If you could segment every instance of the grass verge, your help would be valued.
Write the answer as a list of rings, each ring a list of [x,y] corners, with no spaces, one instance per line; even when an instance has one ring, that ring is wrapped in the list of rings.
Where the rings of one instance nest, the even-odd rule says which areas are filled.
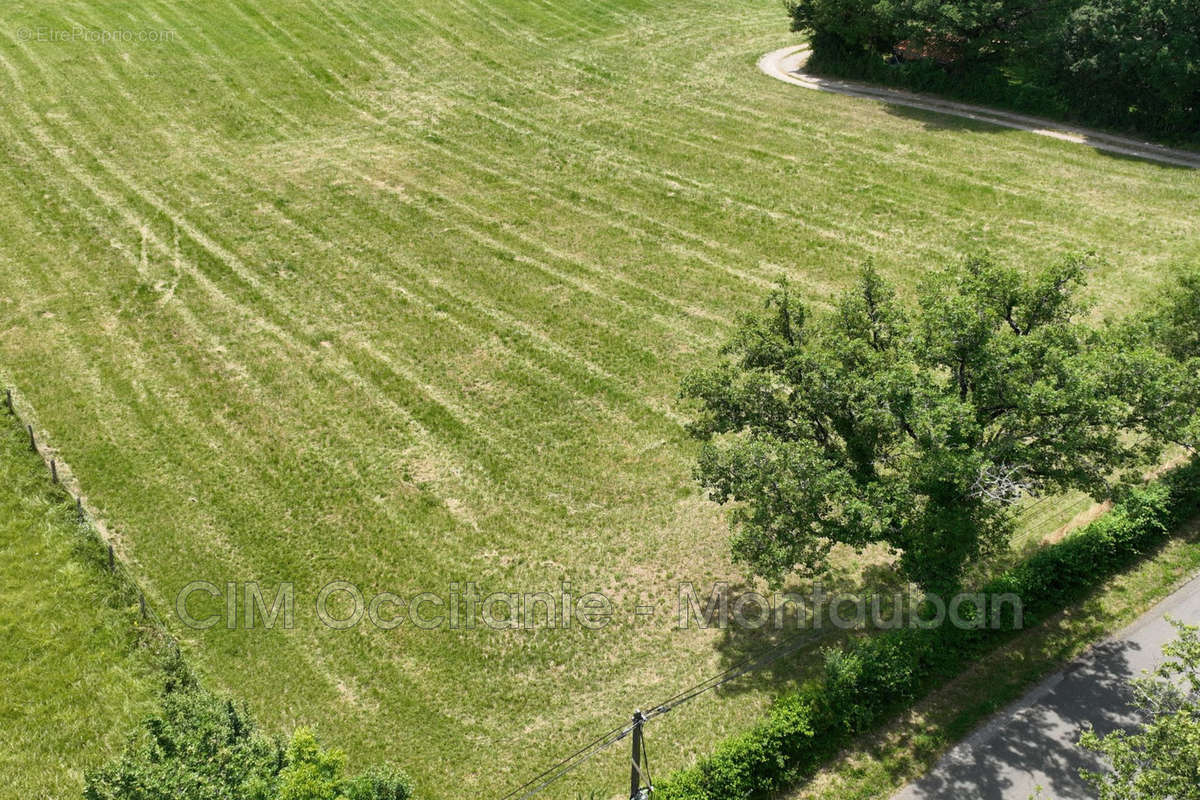
[[[51,485],[41,460],[29,451],[23,436],[6,416],[0,417],[0,590],[0,734],[0,798],[77,798],[83,790],[84,771],[116,753],[136,721],[154,708],[159,680],[157,657],[139,630],[137,605],[123,585],[106,570],[105,556],[96,541],[82,532],[62,494]]]

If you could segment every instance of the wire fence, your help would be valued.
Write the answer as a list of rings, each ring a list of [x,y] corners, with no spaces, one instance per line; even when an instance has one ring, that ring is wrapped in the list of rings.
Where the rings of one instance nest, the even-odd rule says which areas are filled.
[[[143,633],[147,633],[175,655],[179,655],[179,645],[147,597],[139,582],[117,551],[113,537],[100,516],[89,502],[69,465],[62,461],[43,429],[39,426],[31,406],[16,388],[11,385],[4,390],[4,405],[6,411],[28,438],[29,449],[42,459],[52,484],[58,488],[74,507],[75,519],[80,534],[99,547],[110,575],[130,598],[136,598],[139,618],[144,627]]]

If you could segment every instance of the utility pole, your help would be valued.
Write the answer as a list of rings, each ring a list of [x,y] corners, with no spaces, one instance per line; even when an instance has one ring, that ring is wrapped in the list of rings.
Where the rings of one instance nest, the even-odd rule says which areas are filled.
[[[643,796],[641,792],[642,760],[643,745],[642,740],[645,717],[640,709],[635,711],[632,720],[633,724],[632,739],[630,800],[640,800]]]

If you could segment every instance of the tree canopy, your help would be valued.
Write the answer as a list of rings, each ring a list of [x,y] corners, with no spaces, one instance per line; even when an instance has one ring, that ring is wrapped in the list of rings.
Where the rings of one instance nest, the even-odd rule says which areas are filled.
[[[931,275],[919,286],[915,305],[902,302],[894,288],[868,264],[855,287],[840,297],[831,312],[814,315],[785,284],[769,294],[763,311],[744,315],[716,364],[692,371],[683,382],[683,396],[697,401],[699,412],[689,431],[704,442],[695,473],[714,501],[731,504],[734,556],[776,586],[792,571],[817,572],[835,542],[861,548],[880,542],[896,550],[903,575],[930,591],[949,591],[958,585],[967,567],[1001,549],[1011,528],[1011,507],[1022,495],[1078,489],[1101,498],[1116,490],[1122,470],[1153,462],[1187,419],[1185,371],[1136,325],[1094,327],[1086,322],[1086,259],[1072,258],[1028,275],[978,256]]]
[[[341,751],[321,748],[311,730],[298,728],[288,743],[261,731],[244,706],[203,689],[178,657],[167,665],[168,676],[159,713],[146,721],[117,759],[87,775],[84,797],[89,800],[226,800],[233,797],[248,800],[412,800],[415,796],[410,780],[393,767],[376,767],[354,777],[345,776],[345,758]]]
[[[809,67],[843,76],[897,84],[920,90],[946,93],[980,102],[1006,105],[1033,113],[1059,115],[1115,128],[1130,129],[1174,140],[1196,142],[1200,122],[1200,0],[967,0],[953,3],[931,0],[792,0],[787,4],[792,30],[810,34],[814,51]],[[928,60],[886,65],[884,60],[902,40],[910,45],[906,52],[936,54],[937,67]]]
[[[1085,106],[1102,124],[1117,125],[1128,119],[1151,131],[1194,134],[1200,127],[1200,14],[1200,0],[1088,0],[1074,8],[1061,26],[1061,36],[1056,38],[1061,60],[1057,83],[1075,106]]]
[[[1080,739],[1083,747],[1102,754],[1112,767],[1111,772],[1101,773],[1086,772],[1085,776],[1097,790],[1099,800],[1200,800],[1200,628],[1175,622],[1181,637],[1163,649],[1167,659],[1154,673],[1132,681],[1135,708],[1144,721],[1131,731],[1117,731],[1102,737],[1089,729]]]

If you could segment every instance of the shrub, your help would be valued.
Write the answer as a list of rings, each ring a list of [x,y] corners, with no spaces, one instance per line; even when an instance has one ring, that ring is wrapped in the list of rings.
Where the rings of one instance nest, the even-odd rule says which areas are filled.
[[[310,729],[298,728],[285,748],[283,741],[259,731],[245,707],[211,693],[199,686],[178,660],[169,666],[169,677],[158,715],[146,721],[118,759],[101,769],[87,774],[85,800],[231,800],[409,800],[415,796],[409,779],[393,768],[377,768],[352,779],[344,775],[345,756],[339,751],[322,749]]]
[[[392,767],[373,767],[366,772],[350,780],[345,787],[346,800],[409,800],[415,796],[414,788],[409,778],[402,772]]]
[[[830,717],[847,733],[857,733],[867,729],[877,719],[913,698],[914,688],[918,685],[922,666],[930,661],[930,638],[925,632],[916,630],[899,630],[890,634],[867,639],[851,649],[834,648],[824,651],[825,665],[823,699]]]
[[[814,738],[817,732],[813,724],[814,710],[807,699],[797,694],[782,699],[773,707],[767,720],[762,724],[723,743],[714,753],[691,770],[674,776],[667,784],[656,788],[655,796],[663,800],[722,800],[726,798],[759,797],[793,781],[798,775],[798,767],[803,768],[814,751]]]
[[[240,795],[246,787],[265,786],[284,764],[284,753],[279,743],[259,732],[245,709],[202,690],[189,677],[171,684],[162,697],[160,714],[146,721],[140,733],[132,738],[124,753],[111,765],[88,775],[84,795],[87,800],[167,800],[185,796],[190,800],[217,800]]]

